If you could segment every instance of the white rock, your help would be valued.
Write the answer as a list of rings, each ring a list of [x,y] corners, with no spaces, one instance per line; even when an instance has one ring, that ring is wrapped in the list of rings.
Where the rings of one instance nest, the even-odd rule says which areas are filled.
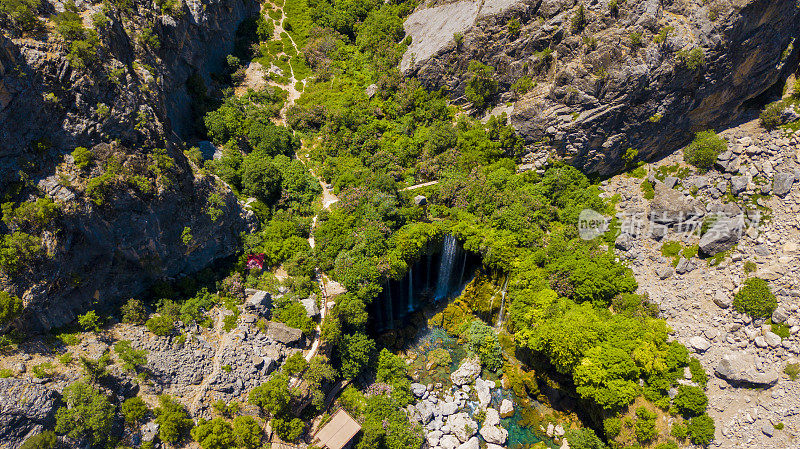
[[[485,418],[483,424],[485,426],[496,426],[500,424],[500,417],[498,411],[493,408],[486,409]]]
[[[459,446],[458,445],[458,449],[479,449],[480,444],[478,438],[476,437],[472,437],[467,441]]]
[[[442,437],[439,442],[439,446],[443,449],[455,449],[460,446],[460,442],[456,436],[447,434]]]
[[[460,386],[468,384],[474,381],[480,373],[481,367],[479,360],[475,358],[464,360],[456,371],[451,374],[451,380],[455,385]]]
[[[487,407],[491,400],[491,395],[490,388],[486,382],[480,377],[475,380],[475,387],[479,403],[483,408]]]
[[[689,339],[689,343],[693,348],[699,352],[705,352],[711,347],[711,343],[706,339],[702,337],[698,336],[694,336]]]
[[[512,416],[514,413],[514,409],[513,402],[508,399],[504,399],[501,403],[499,412],[501,417],[506,418]]]
[[[452,415],[447,418],[447,425],[453,434],[457,437],[460,442],[465,442],[477,433],[479,425],[464,412],[461,412],[456,414]]]

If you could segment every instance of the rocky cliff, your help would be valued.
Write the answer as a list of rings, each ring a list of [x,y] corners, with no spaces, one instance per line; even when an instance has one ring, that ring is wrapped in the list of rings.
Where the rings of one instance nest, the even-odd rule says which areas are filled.
[[[6,29],[0,39],[0,183],[5,200],[21,206],[43,196],[54,200],[58,210],[55,219],[30,229],[6,217],[6,235],[21,230],[40,240],[43,251],[12,273],[4,269],[3,288],[23,298],[27,308],[22,321],[44,328],[66,324],[88,308],[102,308],[142,292],[152,281],[193,273],[238,250],[238,235],[252,225],[249,215],[226,185],[200,170],[201,161],[188,161],[181,138],[191,137],[193,115],[186,81],[196,74],[209,85],[212,74],[221,70],[226,56],[233,48],[238,24],[259,11],[259,3],[249,0],[206,0],[172,4],[169,11],[134,2],[128,9],[81,2],[76,5],[88,33],[96,32],[99,43],[82,64],[74,56],[74,46],[54,30],[54,14],[66,7],[61,2],[43,3],[39,9],[41,28],[27,33]],[[69,154],[78,146],[90,150],[90,163],[78,164]]]
[[[800,33],[800,5],[795,0],[717,0],[713,1],[653,0],[638,2],[554,0],[490,0],[479,2],[465,0],[453,3],[421,5],[406,21],[405,27],[412,40],[400,66],[407,75],[416,75],[429,88],[445,87],[459,98],[472,78],[468,65],[473,59],[494,68],[499,87],[490,101],[499,106],[494,112],[508,112],[512,123],[531,146],[530,159],[543,159],[550,150],[584,170],[605,175],[620,171],[625,165],[622,159],[629,147],[638,151],[637,159],[648,159],[667,154],[689,142],[694,131],[725,126],[736,121],[749,101],[767,92],[796,66],[798,47],[795,42]]]

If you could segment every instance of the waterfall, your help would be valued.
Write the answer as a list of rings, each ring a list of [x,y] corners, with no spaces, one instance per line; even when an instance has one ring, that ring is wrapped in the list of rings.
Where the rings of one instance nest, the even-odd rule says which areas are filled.
[[[463,284],[464,275],[467,262],[467,257],[468,255],[467,251],[464,251],[464,255],[461,270],[458,286],[460,288]]]
[[[436,291],[434,299],[438,301],[448,296],[450,288],[450,279],[457,251],[456,240],[454,236],[448,234],[444,240],[441,262],[438,275]]]
[[[413,306],[413,265],[408,274],[408,312],[411,313],[414,311]]]
[[[392,325],[394,317],[393,314],[393,306],[392,302],[391,285],[387,280],[386,284],[387,298],[386,296],[387,310],[387,318],[386,323],[389,329],[391,329],[393,325]]]
[[[507,274],[502,288],[501,295],[501,307],[498,315],[498,319],[495,327],[500,327],[502,324],[503,316],[507,285],[508,283],[509,277]]]

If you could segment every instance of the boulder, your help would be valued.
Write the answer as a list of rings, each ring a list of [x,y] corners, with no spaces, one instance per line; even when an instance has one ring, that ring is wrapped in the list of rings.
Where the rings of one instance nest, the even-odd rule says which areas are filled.
[[[669,278],[673,276],[674,272],[673,268],[670,266],[664,266],[664,267],[657,268],[656,273],[660,279],[664,280]]]
[[[655,186],[655,194],[650,206],[650,219],[656,223],[665,224],[676,224],[698,215],[696,209],[690,200],[682,193],[663,184],[660,183]]]
[[[487,443],[501,445],[505,444],[508,437],[508,431],[501,427],[495,425],[491,426],[484,425],[480,430],[480,434]]]
[[[496,426],[500,425],[500,416],[497,410],[493,408],[487,408],[485,414],[483,425],[486,426]]]
[[[268,292],[260,290],[254,290],[248,297],[245,302],[245,308],[263,313],[270,309],[272,304],[272,297]]]
[[[458,409],[458,403],[451,401],[446,402],[442,402],[440,405],[439,410],[442,416],[449,416],[454,414]]]
[[[745,176],[735,176],[730,179],[731,186],[731,190],[734,195],[738,195],[745,191],[749,182]]]
[[[689,339],[690,346],[698,352],[702,353],[706,351],[711,347],[711,343],[705,338],[700,336],[694,336]]]
[[[140,430],[142,442],[150,442],[154,440],[158,433],[159,427],[157,423],[153,421],[149,421],[141,426]]]
[[[735,386],[754,387],[770,387],[776,384],[779,378],[779,372],[771,367],[766,367],[765,372],[756,371],[754,358],[752,355],[742,352],[725,354],[715,369],[715,375],[720,378]]]
[[[780,324],[784,324],[788,319],[790,314],[786,308],[782,307],[777,307],[774,311],[771,317],[773,323]]]
[[[422,398],[427,391],[427,389],[425,385],[418,383],[412,383],[410,387],[412,393],[418,398]]]
[[[487,407],[491,400],[491,394],[489,386],[484,380],[479,377],[475,381],[475,387],[477,396],[479,402],[482,407]]]
[[[508,399],[503,399],[501,403],[499,412],[501,417],[504,418],[511,417],[514,413],[514,406],[512,401]]]
[[[0,442],[0,446],[8,444],[12,447],[17,447],[31,434],[38,433],[45,428],[51,428],[55,423],[56,404],[58,396],[56,392],[38,384],[33,383],[25,379],[11,378],[2,378],[0,382]]]
[[[452,435],[451,433],[440,438],[439,444],[442,449],[455,449],[459,447],[461,443],[456,436]]]
[[[633,244],[632,238],[626,233],[621,233],[615,240],[615,248],[616,248],[622,251],[629,251]]]
[[[772,190],[774,194],[782,197],[788,194],[793,184],[794,180],[794,174],[790,172],[779,172],[774,175],[773,179],[773,183]]]
[[[434,413],[433,408],[431,403],[424,401],[417,403],[415,407],[419,415],[420,421],[424,425],[431,421],[434,417]]]
[[[316,298],[310,297],[300,301],[306,310],[307,317],[314,318],[320,315],[320,311],[318,305],[317,307]]]
[[[415,205],[418,206],[423,206],[427,204],[427,199],[425,196],[421,195],[416,195],[413,200]]]
[[[467,441],[463,444],[459,445],[457,449],[479,449],[480,445],[479,439],[476,437],[472,437]]]
[[[365,94],[366,94],[368,98],[372,98],[379,90],[379,87],[375,84],[370,84],[365,90]]]
[[[773,348],[781,345],[782,340],[781,337],[774,333],[770,331],[765,333],[764,336],[765,341],[768,346]]]
[[[300,342],[302,338],[302,330],[292,328],[280,322],[271,321],[266,324],[264,332],[267,336],[276,341],[288,346],[293,346]]]
[[[457,386],[465,385],[473,382],[477,378],[481,371],[481,367],[479,359],[475,358],[471,358],[463,361],[457,370],[451,374],[451,381]]]
[[[740,215],[733,217],[728,217],[720,216],[714,224],[701,238],[699,244],[700,251],[708,255],[713,255],[727,250],[734,246],[741,237],[744,227],[744,218]]]
[[[731,295],[721,290],[717,290],[714,295],[713,300],[714,303],[721,308],[726,309],[730,307],[732,303],[732,299]]]
[[[461,412],[456,414],[452,415],[447,418],[447,426],[452,434],[462,443],[466,442],[476,434],[478,430],[478,424],[472,419],[469,416],[466,412]]]

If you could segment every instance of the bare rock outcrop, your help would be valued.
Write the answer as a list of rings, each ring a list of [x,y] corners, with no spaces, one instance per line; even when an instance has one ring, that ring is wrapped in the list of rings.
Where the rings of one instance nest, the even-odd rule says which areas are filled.
[[[535,154],[553,152],[587,172],[610,174],[625,168],[622,157],[630,147],[636,150],[640,161],[669,153],[687,144],[695,130],[725,126],[736,119],[746,102],[761,95],[790,73],[796,65],[799,47],[791,44],[800,34],[800,7],[796,2],[760,0],[706,4],[682,1],[619,2],[617,12],[606,2],[586,2],[571,0],[528,0],[472,2],[466,0],[438,6],[431,2],[421,5],[405,22],[406,33],[413,38],[400,66],[406,74],[417,76],[429,89],[447,88],[456,99],[462,96],[472,76],[467,68],[472,60],[494,67],[499,89],[490,101],[499,104],[515,101],[513,107],[497,107],[510,114],[510,121],[531,146],[531,159],[540,160]],[[578,7],[585,8],[585,21],[577,21]]]

